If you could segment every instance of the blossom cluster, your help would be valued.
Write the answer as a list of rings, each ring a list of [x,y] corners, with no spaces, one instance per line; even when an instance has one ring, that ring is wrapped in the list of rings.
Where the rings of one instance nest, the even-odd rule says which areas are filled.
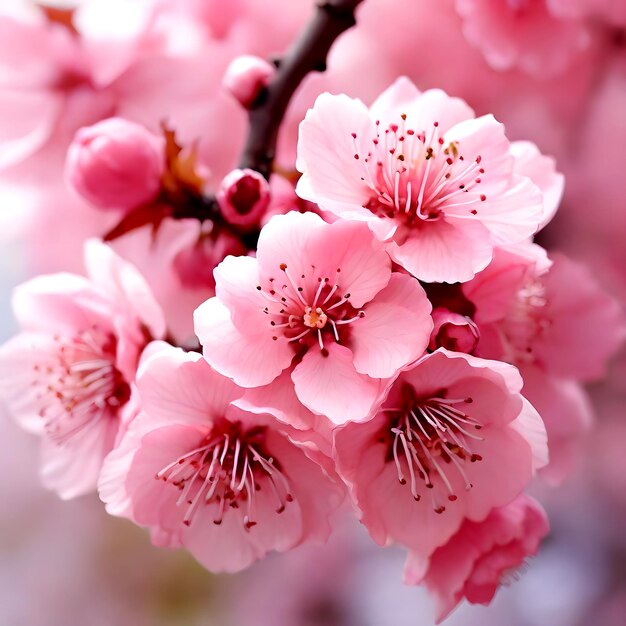
[[[371,105],[342,94],[321,93],[299,124],[296,159],[268,179],[252,168],[232,168],[227,154],[213,172],[183,128],[137,122],[140,94],[124,90],[148,84],[155,68],[171,64],[172,74],[198,71],[183,52],[186,39],[204,39],[203,29],[230,29],[237,13],[253,10],[244,2],[231,14],[196,7],[192,16],[164,2],[147,17],[148,5],[141,4],[124,45],[112,52],[94,32],[104,5],[95,1],[73,15],[70,26],[57,20],[34,59],[55,64],[54,82],[46,70],[31,103],[39,125],[0,154],[11,167],[39,149],[61,116],[76,108],[87,118],[61,147],[65,185],[102,220],[100,238],[84,241],[85,276],[67,272],[38,276],[15,289],[13,309],[22,331],[0,347],[0,397],[20,425],[41,437],[43,484],[65,500],[97,491],[108,512],[149,529],[154,545],[185,548],[211,572],[238,572],[273,551],[284,552],[309,541],[325,541],[342,515],[356,517],[379,546],[399,545],[406,549],[405,583],[425,586],[435,597],[440,620],[462,600],[488,604],[503,581],[537,551],[549,528],[545,510],[527,493],[535,477],[557,486],[571,471],[592,416],[581,384],[599,377],[625,335],[624,313],[584,267],[560,254],[548,254],[533,238],[556,215],[565,179],[532,142],[509,140],[503,125],[492,115],[477,116],[467,103],[438,89],[421,91],[407,78],[396,79]],[[255,57],[238,57],[225,73],[223,85],[243,109],[252,107],[276,68]],[[457,1],[468,34],[492,27],[491,2]],[[582,47],[583,1],[578,14],[568,14],[562,35]],[[525,37],[537,22],[563,15],[556,1],[536,4]],[[515,50],[496,53],[499,38],[483,36],[494,64],[509,64]],[[163,26],[172,19],[180,26],[177,39]],[[219,124],[219,103],[212,101],[213,124]],[[22,29],[38,29],[37,20],[23,22]],[[520,66],[531,71],[535,66],[531,57]],[[216,142],[215,151],[233,148]],[[93,102],[101,108],[93,121]]]

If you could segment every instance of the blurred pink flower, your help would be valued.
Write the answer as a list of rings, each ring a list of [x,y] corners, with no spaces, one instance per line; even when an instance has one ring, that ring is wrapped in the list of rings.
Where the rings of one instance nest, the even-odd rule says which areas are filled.
[[[548,519],[542,507],[533,499],[525,495],[520,495],[508,505],[492,510],[484,520],[474,521],[466,520],[454,536],[444,545],[440,547],[427,559],[415,553],[409,553],[405,567],[405,583],[415,585],[423,583],[436,600],[437,624],[444,620],[465,597],[470,603],[489,605],[499,586],[515,575],[515,571],[524,565],[527,559],[537,553],[541,541],[549,531]]]
[[[626,321],[623,310],[614,299],[602,291],[585,267],[557,254],[553,256],[553,263],[547,271],[541,257],[522,256],[521,249],[499,251],[493,263],[473,280],[463,286],[464,294],[476,307],[475,319],[482,335],[476,354],[490,358],[502,359],[515,364],[533,364],[558,377],[589,380],[602,376],[608,360],[619,348],[626,335]]]
[[[425,559],[457,533],[464,520],[481,521],[493,507],[506,505],[527,486],[535,471],[547,463],[546,430],[537,412],[521,395],[522,379],[516,369],[509,365],[439,349],[406,369],[395,382],[379,412],[369,422],[348,424],[336,430],[334,451],[338,472],[348,484],[362,521],[375,541],[381,545],[400,543]]]
[[[100,483],[100,494],[111,514],[124,516],[151,529],[153,541],[158,545],[186,547],[207,569],[216,572],[241,570],[273,550],[284,551],[311,539],[325,540],[330,533],[329,516],[343,500],[343,492],[311,458],[306,449],[292,440],[286,428],[270,414],[252,414],[232,404],[244,391],[214,371],[199,354],[168,348],[147,359],[138,377],[137,386],[142,412],[130,425],[118,447],[106,460]]]
[[[575,53],[586,48],[591,41],[584,24],[580,20],[570,19],[554,10],[551,0],[456,0],[456,7],[463,20],[463,32],[468,41],[482,52],[486,60],[496,70],[506,70],[517,67],[528,73],[540,76],[548,76],[560,73],[566,68]]]
[[[273,217],[263,229],[258,242],[257,257],[228,257],[215,270],[216,296],[199,307],[194,314],[197,334],[210,364],[242,386],[255,387],[270,383],[284,370],[289,369],[299,400],[313,412],[325,415],[335,423],[366,418],[384,387],[384,379],[393,377],[400,368],[422,355],[427,345],[432,327],[429,302],[420,284],[408,275],[392,274],[388,256],[364,224],[342,221],[329,224],[316,215],[293,212]]]
[[[42,436],[42,475],[45,485],[66,499],[94,490],[103,459],[113,447],[141,352],[151,337],[160,338],[166,330],[162,314],[143,279],[133,267],[115,255],[106,245],[91,241],[86,244],[85,259],[89,279],[67,273],[38,277],[18,287],[13,298],[13,309],[23,332],[0,347],[0,398],[23,428]]]
[[[469,280],[490,262],[494,246],[518,243],[534,234],[550,210],[545,206],[541,191],[529,177],[519,173],[515,155],[501,125],[491,116],[475,118],[472,109],[461,100],[450,97],[440,90],[419,91],[407,78],[398,80],[381,95],[369,111],[362,102],[342,96],[321,95],[300,126],[297,167],[303,174],[297,185],[298,195],[343,218],[368,223],[394,260],[418,278],[430,282],[461,282]],[[537,150],[534,159],[542,158]]]

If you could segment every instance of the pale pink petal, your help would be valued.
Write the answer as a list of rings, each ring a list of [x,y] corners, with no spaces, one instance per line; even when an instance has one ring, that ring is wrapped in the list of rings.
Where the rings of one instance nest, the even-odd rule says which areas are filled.
[[[258,323],[262,315],[262,310],[267,303],[264,297],[256,288],[260,284],[259,265],[257,260],[251,257],[239,256],[228,256],[213,270],[216,282],[216,295],[229,310],[234,324],[243,331],[251,325]]]
[[[203,353],[209,364],[222,374],[231,378],[241,387],[254,387],[268,384],[290,365],[295,352],[283,337],[273,341],[270,328],[254,329],[249,333],[243,334],[233,324],[229,310],[216,298],[211,298],[198,307],[193,315],[197,335],[203,347]]]
[[[370,107],[369,111],[372,119],[381,121],[385,125],[390,121],[397,121],[401,114],[407,114],[409,110],[416,105],[416,102],[422,94],[415,84],[407,76],[400,76],[376,98]]]
[[[474,117],[474,112],[462,99],[451,97],[441,90],[437,89],[431,89],[421,93],[409,78],[400,77],[375,100],[370,109],[372,119],[381,121],[384,126],[390,123],[399,123],[402,114],[406,114],[408,127],[418,123],[421,128],[430,128],[434,122],[438,122],[441,132],[445,133],[450,128],[461,122]]]
[[[387,244],[387,251],[396,262],[416,277],[426,282],[464,282],[470,280],[478,272],[486,267],[492,256],[492,246],[487,229],[482,224],[465,220],[461,223],[457,220],[440,220],[432,223],[426,223],[418,230],[411,233],[405,242],[398,244],[393,241]]]
[[[367,108],[362,102],[343,95],[334,96],[324,93],[319,96],[301,124],[299,133],[297,169],[303,173],[296,188],[299,197],[319,203],[322,208],[341,214],[347,210],[352,218],[367,220],[372,214],[361,206],[370,198],[369,188],[361,181],[362,167],[360,161],[354,158],[354,154],[367,153],[369,143],[376,136],[374,123]]]
[[[485,519],[477,522],[466,520],[456,534],[444,545],[436,550],[429,559],[413,552],[409,553],[405,566],[405,583],[415,585],[423,583],[434,597],[436,604],[437,623],[441,622],[465,596],[472,603],[489,603],[501,584],[505,584],[507,574],[522,566],[525,560],[537,552],[541,539],[546,535],[549,529],[546,515],[540,505],[526,495],[521,495],[506,506],[493,509]]]
[[[565,179],[562,173],[557,172],[555,159],[542,154],[534,143],[527,141],[516,141],[511,143],[511,152],[515,158],[515,164],[514,171],[518,174],[530,178],[543,194],[543,216],[539,228],[540,229],[547,225],[553,218],[560,204],[564,189]]]
[[[546,426],[541,416],[532,404],[525,397],[523,400],[523,407],[518,417],[511,425],[529,444],[532,451],[533,471],[537,471],[548,465],[549,459],[548,436],[546,430]]]
[[[246,411],[254,413],[269,413],[273,415],[280,421],[299,430],[310,432],[310,438],[316,438],[316,434],[329,441],[332,425],[325,416],[314,414],[302,404],[295,392],[294,385],[289,372],[285,371],[268,385],[245,390],[243,396],[232,403]]]
[[[504,193],[491,197],[488,202],[481,203],[478,215],[481,221],[489,230],[496,244],[506,245],[521,242],[535,234],[543,218],[543,204],[540,189],[528,178],[513,174],[511,185]]]
[[[301,402],[312,411],[327,416],[334,424],[341,424],[350,421],[363,421],[369,417],[383,389],[382,381],[359,373],[354,369],[352,352],[344,346],[334,343],[329,343],[325,345],[329,355],[324,356],[321,350],[314,347],[308,350],[301,363],[297,365],[291,375],[295,386],[296,393]]]
[[[274,216],[262,229],[258,240],[256,257],[258,261],[260,275],[264,278],[279,278],[282,274],[281,266],[285,265],[294,279],[298,278],[304,273],[309,273],[311,264],[303,253],[308,242],[324,227],[325,223],[317,214],[309,212],[304,214],[292,211],[286,214]],[[247,273],[252,273],[251,266],[246,266]],[[251,277],[245,279],[247,283],[251,283]]]
[[[116,438],[119,422],[112,414],[104,414],[101,419],[93,422],[76,436],[64,444],[58,444],[45,437],[41,440],[42,454],[41,479],[45,487],[54,491],[63,499],[71,499],[91,492],[96,489],[103,460],[113,447]]]
[[[534,76],[552,76],[563,72],[576,52],[587,47],[589,43],[589,35],[582,21],[573,19],[563,19],[552,11],[549,2],[543,1],[526,3],[512,2],[502,2],[498,0],[456,0],[456,7],[463,20],[463,34],[472,45],[480,50],[491,67],[497,70],[509,70],[516,67]]]
[[[87,279],[73,274],[60,273],[55,275],[40,276],[24,283],[15,289],[12,303],[15,316],[23,330],[45,331],[51,333],[71,334],[91,327],[96,324],[104,328],[110,327],[111,303],[101,294],[94,287]]]
[[[181,348],[171,348],[162,350],[145,362],[137,377],[137,386],[142,410],[150,415],[154,428],[161,424],[177,423],[184,424],[205,424],[209,421],[222,417],[231,401],[241,396],[244,392],[230,380],[214,371],[201,354],[194,352],[184,352]]]
[[[305,249],[301,254],[303,258],[315,260],[316,269],[321,276],[333,277],[337,276],[336,280],[345,294],[350,294],[348,300],[353,307],[359,308],[372,299],[388,284],[391,274],[391,263],[383,247],[373,236],[369,228],[364,224],[339,220],[332,224],[323,226],[317,236],[309,240]]]
[[[98,480],[98,490],[100,498],[105,504],[106,511],[111,515],[117,516],[130,517],[132,513],[132,502],[131,495],[126,488],[126,479],[135,454],[140,445],[142,436],[151,430],[151,425],[149,421],[143,418],[140,414],[131,424],[118,444],[104,459]]]
[[[85,263],[88,275],[94,284],[105,292],[111,299],[115,306],[123,310],[126,316],[132,315],[149,329],[154,338],[161,338],[165,332],[165,320],[161,310],[145,280],[134,266],[121,258],[107,245],[93,238],[85,243]]]
[[[402,367],[420,357],[426,349],[432,330],[431,305],[418,281],[410,276],[399,274],[393,274],[389,283],[364,310],[366,315],[352,325],[350,346],[353,353],[353,361],[357,372],[379,378],[390,378]]]
[[[42,354],[53,354],[57,347],[53,338],[46,334],[26,333],[20,333],[0,346],[0,401],[6,408],[11,417],[17,421],[23,429],[35,434],[44,434],[44,419],[39,415],[43,407],[43,402],[33,384],[39,377],[36,368],[40,367]]]

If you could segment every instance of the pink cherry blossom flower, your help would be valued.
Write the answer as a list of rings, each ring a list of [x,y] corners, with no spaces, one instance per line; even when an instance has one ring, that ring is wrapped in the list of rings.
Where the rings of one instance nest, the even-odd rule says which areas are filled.
[[[548,76],[560,73],[566,68],[575,54],[589,46],[590,38],[584,24],[579,20],[571,19],[554,10],[551,0],[456,0],[456,9],[463,19],[463,33],[468,41],[482,52],[489,64],[496,70],[506,70],[517,67],[530,74],[542,76]]]
[[[477,306],[474,321],[478,323],[481,335],[477,354],[490,358],[503,359],[509,363],[535,365],[558,377],[585,381],[600,377],[604,371],[608,360],[617,350],[626,336],[626,324],[623,310],[616,301],[604,292],[585,268],[561,255],[553,255],[553,264],[547,270],[544,259],[525,256],[522,247],[515,250],[499,250],[493,263],[473,280],[463,286],[464,295]]]
[[[429,282],[464,282],[489,263],[494,246],[516,243],[530,237],[542,222],[545,210],[541,191],[530,178],[516,171],[516,157],[501,125],[491,116],[475,117],[473,112],[462,100],[450,97],[440,90],[420,92],[407,78],[398,80],[380,96],[369,111],[361,101],[342,96],[321,95],[300,126],[297,167],[303,174],[296,189],[299,195],[346,219],[367,222],[394,260],[419,279]]]
[[[326,416],[335,423],[366,418],[384,388],[386,379],[393,377],[400,368],[420,357],[426,348],[432,328],[431,307],[420,284],[408,275],[391,273],[390,260],[365,224],[343,221],[328,224],[316,215],[293,212],[273,217],[261,232],[256,259],[249,257],[227,257],[215,270],[216,294],[195,311],[195,327],[207,360],[218,371],[246,388],[269,384],[285,370],[289,369],[298,399],[312,411]]]
[[[208,569],[215,572],[241,570],[273,550],[285,551],[311,539],[325,540],[330,532],[329,516],[343,499],[343,491],[308,454],[308,450],[291,440],[286,427],[271,415],[244,411],[232,403],[245,391],[214,371],[199,354],[171,348],[159,352],[145,361],[138,376],[137,387],[142,411],[130,425],[119,445],[106,459],[100,482],[100,493],[109,513],[130,518],[136,523],[151,528],[153,542],[165,546],[184,546]]]
[[[348,424],[335,430],[335,456],[338,472],[348,484],[362,521],[375,541],[381,545],[396,541],[426,558],[438,547],[445,544],[458,530],[465,519],[476,521],[484,519],[492,508],[507,504],[525,488],[536,470],[547,463],[546,432],[538,413],[520,394],[522,380],[517,370],[509,365],[440,349],[402,371],[378,413],[369,422]]]
[[[549,531],[548,518],[539,503],[525,495],[521,495],[509,504],[491,511],[485,519],[476,522],[466,520],[455,535],[444,545],[438,548],[428,560],[410,552],[405,565],[405,583],[410,584],[424,584],[436,601],[437,624],[444,620],[465,597],[469,603],[489,605],[499,586],[507,581],[529,558],[537,553],[540,543]]]
[[[104,244],[89,240],[84,249],[88,278],[70,274],[58,274],[38,277],[17,288],[13,300],[15,314],[22,329],[21,333],[0,347],[0,398],[21,426],[42,437],[42,473],[44,484],[65,499],[80,495],[95,489],[103,459],[113,447],[129,396],[140,353],[151,337],[161,337],[165,331],[163,316],[142,278],[133,267],[119,258]]]

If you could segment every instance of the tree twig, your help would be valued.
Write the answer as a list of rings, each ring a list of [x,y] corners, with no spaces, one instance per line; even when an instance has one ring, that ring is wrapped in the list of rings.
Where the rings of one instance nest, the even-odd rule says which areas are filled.
[[[356,24],[355,9],[364,0],[319,0],[314,15],[289,52],[275,62],[277,70],[271,81],[261,92],[249,110],[249,128],[246,142],[239,163],[239,168],[248,168],[256,170],[268,180],[272,170],[279,130],[292,96],[307,74],[314,71],[325,72],[327,55],[334,41],[344,32]],[[162,194],[155,203],[138,208],[124,217],[121,222],[104,236],[104,241],[110,241],[149,224],[155,233],[165,217],[177,219],[194,218],[202,222],[209,219],[222,223],[222,227],[229,228],[222,218],[214,195],[202,195],[198,184],[190,184],[186,179],[175,190],[163,188]],[[165,128],[166,136],[172,142],[173,158],[178,158],[181,148],[175,143],[173,134]],[[257,234],[248,232],[245,237],[254,245]],[[183,163],[182,174],[190,174],[189,163]]]
[[[277,71],[271,82],[259,95],[249,112],[249,130],[247,139],[238,167],[253,169],[261,173],[265,178],[269,178],[275,155],[279,129],[292,96],[307,74],[314,71],[325,72],[327,55],[334,41],[344,32],[356,24],[355,9],[363,0],[324,0],[318,3],[315,14],[289,52],[283,57],[276,61]]]

